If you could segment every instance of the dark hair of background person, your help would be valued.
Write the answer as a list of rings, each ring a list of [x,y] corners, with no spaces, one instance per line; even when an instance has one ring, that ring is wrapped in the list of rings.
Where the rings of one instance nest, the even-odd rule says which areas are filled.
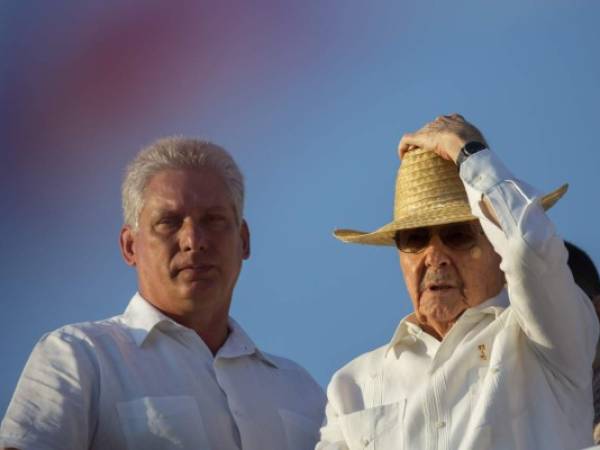
[[[587,253],[572,243],[567,241],[564,242],[569,254],[567,263],[572,273],[576,283],[588,296],[591,299],[600,294],[600,277],[597,269],[594,263]]]

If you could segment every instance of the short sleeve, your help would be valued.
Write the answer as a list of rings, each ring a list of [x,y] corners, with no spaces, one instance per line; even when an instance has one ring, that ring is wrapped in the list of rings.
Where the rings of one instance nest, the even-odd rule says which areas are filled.
[[[16,447],[21,450],[32,449],[87,449],[92,435],[96,420],[92,413],[97,397],[97,372],[90,344],[80,337],[58,330],[43,337],[34,348],[24,368],[0,428],[0,447]]]

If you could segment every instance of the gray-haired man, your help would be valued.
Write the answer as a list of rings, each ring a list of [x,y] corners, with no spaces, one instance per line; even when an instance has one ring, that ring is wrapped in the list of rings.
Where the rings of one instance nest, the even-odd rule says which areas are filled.
[[[261,352],[229,314],[233,291],[244,259],[250,256],[249,228],[243,217],[244,188],[242,175],[228,152],[211,143],[177,138],[160,140],[141,152],[128,168],[122,190],[125,221],[119,241],[124,260],[137,271],[139,289],[123,314],[106,320],[66,326],[43,337],[35,348],[25,368],[0,429],[0,446],[24,449],[279,449],[302,450],[314,447],[325,399],[321,389],[306,371],[291,361]]]

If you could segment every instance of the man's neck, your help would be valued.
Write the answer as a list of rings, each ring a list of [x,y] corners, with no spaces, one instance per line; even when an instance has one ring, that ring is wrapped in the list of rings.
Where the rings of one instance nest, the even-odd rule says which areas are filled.
[[[219,350],[225,343],[230,333],[230,329],[226,323],[224,327],[220,327],[217,329],[207,330],[203,329],[201,330],[195,329],[196,332],[211,351],[214,357]]]
[[[228,322],[229,316],[229,308],[224,305],[216,310],[208,305],[190,310],[180,310],[174,311],[157,304],[150,301],[150,303],[164,314],[176,322],[195,331],[211,351],[214,356],[226,341],[229,334],[229,326]]]
[[[409,316],[407,320],[417,325],[426,333],[430,335],[439,341],[442,341],[456,322],[460,316],[453,320],[448,322],[440,322],[420,320],[416,313],[415,315],[414,313]]]
[[[211,314],[207,312],[203,314],[185,314],[178,317],[169,316],[182,325],[195,331],[211,351],[214,356],[226,341],[229,334],[228,318],[228,314],[219,313]]]
[[[436,323],[428,323],[420,324],[421,328],[427,333],[434,337],[439,341],[442,341],[447,334],[455,323],[455,321],[450,322]]]

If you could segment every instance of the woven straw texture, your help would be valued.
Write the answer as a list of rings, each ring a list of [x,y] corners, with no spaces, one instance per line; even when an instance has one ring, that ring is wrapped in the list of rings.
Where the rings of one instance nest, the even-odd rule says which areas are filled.
[[[450,161],[444,160],[432,151],[418,149],[407,153],[404,157],[396,178],[396,185],[394,211],[394,221],[370,233],[355,230],[339,229],[334,231],[334,236],[344,242],[375,245],[395,245],[394,238],[395,232],[399,230],[467,221],[477,219],[472,215],[464,185],[460,179],[456,165]],[[568,186],[564,185],[541,199],[542,206],[548,210],[566,191]]]

